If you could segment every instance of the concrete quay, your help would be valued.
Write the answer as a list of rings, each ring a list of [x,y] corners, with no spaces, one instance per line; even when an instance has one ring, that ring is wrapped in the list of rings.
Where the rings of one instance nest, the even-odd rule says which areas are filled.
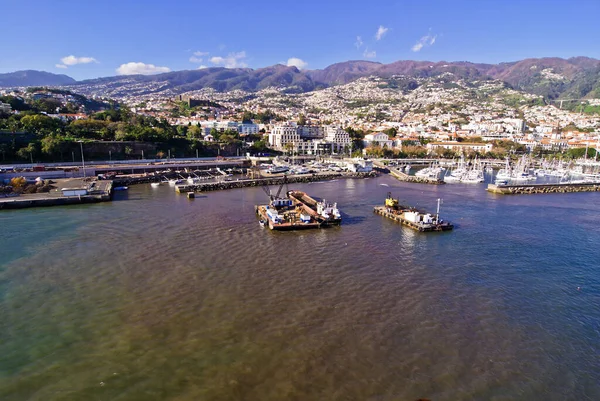
[[[535,194],[558,193],[592,192],[600,191],[600,182],[594,183],[576,183],[554,184],[531,184],[509,185],[504,185],[488,184],[487,191],[491,193],[508,195],[525,194]]]
[[[95,181],[93,186],[84,180],[80,179],[70,179],[66,180],[59,180],[53,184],[56,188],[47,193],[24,194],[0,198],[0,209],[20,209],[34,207],[60,206],[67,205],[104,202],[112,200],[112,194],[113,182],[109,180],[105,181]],[[77,195],[65,196],[61,188],[72,188],[87,189],[87,195]]]

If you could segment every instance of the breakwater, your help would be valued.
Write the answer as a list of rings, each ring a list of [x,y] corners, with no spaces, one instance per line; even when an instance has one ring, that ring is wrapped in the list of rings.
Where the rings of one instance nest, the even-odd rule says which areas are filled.
[[[255,179],[248,179],[233,181],[210,182],[195,184],[185,184],[176,186],[176,191],[180,193],[195,192],[203,192],[261,186],[264,185],[278,185],[284,183],[292,184],[297,183],[307,183],[320,181],[324,181],[342,178],[366,178],[378,176],[376,172],[368,173],[340,173],[324,174],[278,177]]]
[[[537,184],[515,185],[502,185],[488,184],[487,191],[492,193],[512,195],[517,194],[533,194],[556,193],[592,192],[600,191],[600,183],[568,183],[564,184]]]

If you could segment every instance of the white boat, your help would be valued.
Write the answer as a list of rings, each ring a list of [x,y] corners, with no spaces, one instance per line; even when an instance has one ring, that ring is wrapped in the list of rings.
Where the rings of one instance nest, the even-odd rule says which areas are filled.
[[[337,203],[329,203],[324,199],[317,203],[317,213],[323,217],[328,220],[331,219],[337,220],[341,220],[341,214],[337,207]]]
[[[443,170],[442,168],[438,167],[427,167],[415,173],[415,176],[425,178],[435,179],[439,179],[440,176]]]
[[[411,169],[411,165],[409,165],[411,164],[407,165],[404,167],[405,173],[409,174],[407,173],[409,173]]]
[[[156,188],[160,186],[162,184],[159,182],[152,182],[151,185],[153,188]]]
[[[474,168],[466,173],[460,181],[460,182],[465,183],[483,183],[485,179],[484,178],[484,174],[482,170],[477,168]]]
[[[284,173],[290,170],[289,169],[289,168],[285,166],[275,166],[266,171],[267,173],[272,174]]]

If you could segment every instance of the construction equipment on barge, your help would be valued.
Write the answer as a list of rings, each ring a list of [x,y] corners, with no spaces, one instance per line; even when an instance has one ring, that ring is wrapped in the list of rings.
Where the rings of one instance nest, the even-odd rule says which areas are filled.
[[[398,199],[394,199],[389,191],[384,206],[376,206],[373,211],[378,214],[405,225],[420,232],[441,231],[448,231],[453,229],[453,225],[449,222],[443,220],[439,218],[439,211],[441,199],[438,199],[437,210],[435,216],[428,213],[422,212],[413,207],[409,206],[400,205]]]
[[[272,230],[294,230],[329,227],[341,224],[342,219],[336,203],[329,203],[324,200],[318,201],[309,196],[304,192],[295,190],[291,191],[287,190],[285,198],[280,196],[284,185],[287,185],[284,178],[276,194],[272,194],[266,184],[263,188],[269,197],[270,201],[268,205],[259,205],[255,206],[255,210],[260,219],[261,225],[267,226]]]

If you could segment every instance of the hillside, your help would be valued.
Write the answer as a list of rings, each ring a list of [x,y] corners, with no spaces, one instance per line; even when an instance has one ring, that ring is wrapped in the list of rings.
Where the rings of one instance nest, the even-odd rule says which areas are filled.
[[[295,67],[279,65],[256,69],[244,68],[228,69],[220,67],[172,72],[148,76],[143,75],[107,77],[77,82],[70,77],[36,71],[24,71],[0,75],[0,86],[30,86],[34,85],[69,86],[82,94],[107,96],[119,98],[152,94],[171,95],[208,88],[221,92],[236,90],[254,92],[270,87],[279,88],[292,93],[302,93],[351,82],[362,77],[373,76],[384,78],[400,75],[412,78],[432,78],[443,76],[449,80],[465,80],[470,82],[490,80],[502,80],[513,88],[550,99],[565,98],[600,98],[600,60],[584,57],[576,57],[568,59],[556,58],[525,59],[521,61],[495,64],[473,63],[464,61],[452,62],[442,61],[438,62],[403,60],[387,64],[359,60],[337,63],[320,70],[299,70]]]
[[[55,74],[43,71],[29,70],[25,70],[8,73],[0,73],[0,87],[40,86],[58,86],[71,84],[77,82],[72,78],[63,74]]]

